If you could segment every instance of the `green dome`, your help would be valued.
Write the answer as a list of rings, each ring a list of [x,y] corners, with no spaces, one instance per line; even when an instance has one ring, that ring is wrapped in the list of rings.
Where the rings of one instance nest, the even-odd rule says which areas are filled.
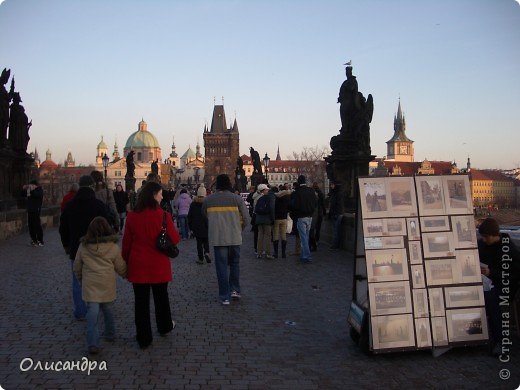
[[[154,135],[148,131],[139,130],[141,131],[137,131],[130,135],[126,143],[125,148],[136,148],[145,147],[152,148],[159,147],[159,143]]]

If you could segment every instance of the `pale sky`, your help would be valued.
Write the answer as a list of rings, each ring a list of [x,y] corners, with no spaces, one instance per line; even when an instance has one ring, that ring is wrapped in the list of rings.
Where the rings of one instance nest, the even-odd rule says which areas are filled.
[[[440,0],[436,1],[340,0],[268,0],[144,1],[6,0],[0,4],[0,68],[10,68],[29,118],[33,120],[29,150],[37,147],[42,160],[48,147],[55,162],[62,162],[70,150],[78,163],[93,163],[101,134],[111,149],[116,137],[121,150],[142,117],[161,144],[164,158],[169,154],[173,135],[179,155],[201,140],[205,121],[211,122],[214,96],[218,105],[223,97],[229,127],[236,115],[240,133],[240,151],[247,154],[250,146],[274,159],[278,143],[283,159],[306,147],[325,146],[341,127],[337,95],[345,76],[343,63],[352,60],[361,93],[374,95],[374,115],[371,127],[371,144],[374,155],[386,155],[386,141],[391,139],[399,95],[407,124],[407,134],[415,143],[415,160],[455,160],[461,168],[470,154],[474,168],[511,168],[519,166],[520,86],[520,6],[515,0]]]

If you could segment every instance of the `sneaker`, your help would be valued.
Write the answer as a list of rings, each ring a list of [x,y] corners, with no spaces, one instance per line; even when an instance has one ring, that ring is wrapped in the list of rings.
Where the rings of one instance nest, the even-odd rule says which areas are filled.
[[[256,255],[257,259],[261,259],[263,256],[260,254],[258,254]]]
[[[232,291],[231,294],[231,298],[237,300],[241,298],[241,297],[240,293],[236,291]]]
[[[38,242],[38,246],[43,247],[44,245],[44,243],[42,242]]]
[[[273,259],[275,258],[271,255],[267,254],[266,256],[265,254],[265,259]]]
[[[29,245],[34,247],[38,246],[38,242],[34,241],[32,241],[29,243],[31,244]]]
[[[230,305],[230,301],[226,299],[227,300],[222,300],[221,303],[223,305]]]
[[[204,264],[204,263],[203,259],[199,259],[195,262],[198,264]]]
[[[205,258],[207,263],[211,263],[211,258],[209,253],[205,253],[204,258]]]
[[[88,349],[88,353],[94,355],[98,354],[99,352],[99,348],[95,346],[89,346]]]

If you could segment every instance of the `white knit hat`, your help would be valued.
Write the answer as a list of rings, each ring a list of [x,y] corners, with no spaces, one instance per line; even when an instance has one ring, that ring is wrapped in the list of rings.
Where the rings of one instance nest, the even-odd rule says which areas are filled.
[[[205,184],[201,184],[198,189],[197,192],[197,196],[200,197],[205,197],[206,195],[206,189],[204,185]]]

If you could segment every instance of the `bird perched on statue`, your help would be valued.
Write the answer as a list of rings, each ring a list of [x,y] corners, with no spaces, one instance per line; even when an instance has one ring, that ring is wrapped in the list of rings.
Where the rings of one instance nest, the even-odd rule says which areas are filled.
[[[352,65],[352,60],[350,60],[346,63],[342,65],[347,65],[348,66]]]

